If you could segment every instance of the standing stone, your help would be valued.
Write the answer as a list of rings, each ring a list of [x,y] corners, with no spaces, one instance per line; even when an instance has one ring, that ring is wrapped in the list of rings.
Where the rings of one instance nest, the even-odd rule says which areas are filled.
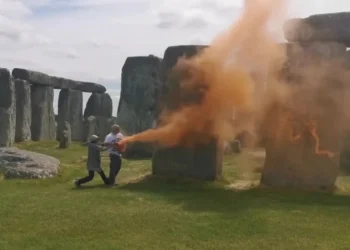
[[[146,56],[142,57],[128,57],[122,69],[122,75],[121,94],[118,109],[117,117],[122,131],[128,135],[139,133],[151,128],[155,119],[159,90],[161,87],[160,75],[161,59],[154,56]],[[133,144],[128,145],[126,152],[122,155],[125,157],[151,157],[153,152],[153,146],[147,143],[133,143]]]
[[[27,141],[31,139],[31,128],[30,130],[31,124],[32,115],[31,96],[31,89],[30,84],[28,81],[16,79],[15,81],[16,99],[16,130],[15,141],[20,142]]]
[[[202,180],[214,180],[221,175],[223,154],[223,143],[219,143],[215,138],[210,143],[197,146],[193,148],[187,148],[180,146],[172,148],[157,148],[153,155],[152,170],[154,175],[174,177],[192,178]],[[161,91],[161,101],[163,106],[169,109],[176,109],[182,104],[177,97],[179,92],[179,75],[175,74],[170,74],[173,68],[176,64],[179,58],[184,56],[189,57],[193,56],[205,47],[199,46],[177,46],[175,47],[169,47],[165,52],[161,67],[162,69],[162,79],[163,85]],[[189,98],[193,101],[197,101],[198,98]]]
[[[69,124],[70,122],[72,140],[75,141],[80,141],[82,138],[82,129],[81,129],[83,125],[83,94],[81,90],[72,90],[71,93],[70,98],[71,96],[70,103],[70,115]]]
[[[13,144],[15,139],[16,123],[16,105],[15,86],[11,75],[8,69],[0,68],[0,147],[9,147]]]
[[[348,25],[347,25],[350,21],[350,12],[342,12],[340,13],[332,13],[312,15],[306,18],[296,18],[290,19],[286,21],[283,27],[285,37],[288,41],[293,42],[302,42],[304,43],[317,41],[328,42],[333,41],[343,43],[350,46],[350,29]]]
[[[82,140],[83,132],[82,133],[83,121],[83,116],[82,112],[83,106],[83,98],[82,91],[77,90],[61,89],[59,96],[58,106],[57,129],[57,140],[59,140],[58,135],[64,125],[64,122],[67,121],[69,122],[71,129],[71,135],[73,141],[78,141]]]
[[[305,44],[291,43],[280,44],[285,50],[287,58],[284,67],[281,71],[281,79],[290,83],[293,82],[297,83],[303,81],[303,78],[309,74],[314,74],[315,71],[326,64],[336,63],[340,59],[344,61],[346,53],[346,46],[343,44],[335,42],[313,42]]]
[[[56,137],[57,141],[60,141],[60,136],[62,129],[63,131],[64,123],[65,121],[69,121],[70,113],[70,100],[71,100],[70,95],[71,91],[68,89],[62,89],[59,93],[58,103],[58,107],[57,124]]]
[[[96,117],[94,116],[88,116],[84,121],[84,134],[83,141],[85,141],[85,142],[89,140],[91,136],[95,134],[96,130]]]
[[[51,140],[55,139],[56,135],[55,116],[53,108],[53,102],[54,92],[52,87],[44,87],[37,85],[32,85],[31,88],[32,115],[32,121],[31,128],[32,140],[34,141],[47,140]]]
[[[277,107],[272,109],[268,118],[269,120],[267,134],[268,134],[266,146],[266,157],[263,171],[261,181],[263,185],[279,188],[313,189],[323,191],[333,189],[338,175],[339,165],[339,152],[341,148],[341,137],[342,139],[341,126],[342,122],[338,112],[334,108],[333,115],[331,109],[335,107],[331,104],[332,108],[326,108],[327,112],[316,120],[317,135],[319,138],[319,146],[318,150],[316,139],[311,135],[311,130],[306,123],[308,119],[292,111]],[[289,114],[294,117],[288,126],[285,122]],[[318,154],[317,150],[331,153],[330,155],[324,154]]]
[[[49,75],[39,72],[25,69],[19,68],[15,68],[12,70],[12,74],[14,78],[15,79],[19,79],[28,81],[33,84],[44,86],[50,86],[51,84],[51,80]]]
[[[111,117],[109,118],[101,116],[89,116],[89,117],[85,119],[84,123],[83,140],[85,141],[87,140],[94,134],[98,136],[103,140],[104,140],[106,136],[110,133],[111,127],[112,125],[117,124],[117,118],[115,117]]]
[[[338,50],[327,49],[328,43],[322,44],[318,43],[305,46],[287,45],[296,50],[287,51],[288,59],[287,67],[282,72],[283,80],[290,84],[291,92],[281,101],[276,101],[270,104],[264,124],[266,141],[266,156],[261,183],[268,186],[275,187],[321,190],[333,190],[339,169],[339,158],[344,128],[344,81],[342,77],[343,73],[337,61],[329,60],[338,58],[342,47]],[[316,67],[322,64],[322,70]]]
[[[60,145],[59,143],[59,148],[68,148],[70,146],[71,142],[71,129],[70,125],[66,120],[63,125],[63,130],[59,132],[59,139]]]
[[[112,115],[113,105],[112,100],[109,94],[107,93],[92,93],[86,104],[86,107],[84,113],[84,117],[95,116],[111,117]]]
[[[241,153],[242,147],[241,149],[241,144],[239,140],[232,140],[234,141],[229,141],[224,143],[224,150],[225,154],[240,153]]]

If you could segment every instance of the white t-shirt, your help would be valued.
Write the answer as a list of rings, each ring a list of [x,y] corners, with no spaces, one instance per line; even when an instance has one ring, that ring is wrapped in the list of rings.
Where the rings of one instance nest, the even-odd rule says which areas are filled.
[[[107,135],[105,139],[105,143],[111,143],[115,144],[123,139],[123,135],[120,133],[116,134],[116,135],[111,133]],[[110,154],[112,154],[121,155],[121,151],[120,153],[116,147],[110,147],[112,148],[108,148],[109,155]]]

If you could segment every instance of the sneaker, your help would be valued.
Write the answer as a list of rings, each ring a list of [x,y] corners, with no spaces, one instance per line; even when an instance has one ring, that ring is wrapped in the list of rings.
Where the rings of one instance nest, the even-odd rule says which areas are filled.
[[[107,187],[111,188],[117,186],[119,184],[114,183],[116,184],[106,184],[106,188]]]
[[[81,185],[77,182],[79,181],[75,181],[74,184],[76,188],[79,188]]]

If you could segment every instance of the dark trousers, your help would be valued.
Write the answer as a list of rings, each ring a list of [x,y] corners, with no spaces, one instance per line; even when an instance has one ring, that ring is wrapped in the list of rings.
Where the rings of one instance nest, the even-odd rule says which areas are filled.
[[[88,176],[87,176],[83,178],[78,180],[77,182],[79,185],[92,181],[94,177],[95,173],[95,171],[88,171]],[[97,172],[101,177],[105,184],[108,184],[108,180],[104,173],[102,169],[101,170]]]
[[[115,180],[121,168],[122,161],[121,156],[110,154],[110,165],[109,180],[109,184],[111,185],[115,184]]]

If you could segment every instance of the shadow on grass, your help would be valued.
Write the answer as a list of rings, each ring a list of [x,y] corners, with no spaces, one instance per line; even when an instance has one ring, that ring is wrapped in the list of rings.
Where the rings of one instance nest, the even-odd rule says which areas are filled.
[[[222,184],[214,183],[205,183],[189,181],[169,180],[148,176],[140,180],[119,187],[119,190],[126,190],[150,195],[150,199],[163,199],[173,204],[181,205],[184,210],[196,212],[220,212],[225,213],[248,209],[270,208],[274,210],[293,211],[306,207],[320,206],[320,208],[329,206],[338,207],[350,207],[350,196],[336,195],[328,193],[319,193],[305,192],[286,190],[275,190],[260,188],[259,187],[248,190],[235,190],[224,188]]]
[[[96,185],[89,185],[83,186],[83,185],[77,188],[78,187],[73,186],[71,189],[74,191],[90,190],[93,189],[109,189],[118,187],[117,185],[115,186],[107,186],[103,184],[98,184]]]

